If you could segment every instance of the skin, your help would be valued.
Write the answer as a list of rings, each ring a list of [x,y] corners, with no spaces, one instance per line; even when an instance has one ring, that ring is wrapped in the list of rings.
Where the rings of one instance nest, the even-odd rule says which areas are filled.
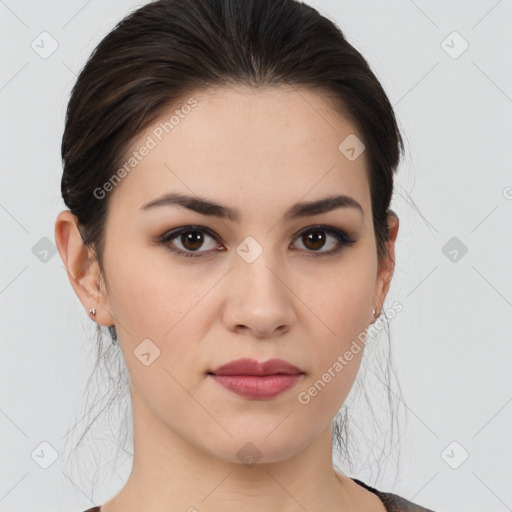
[[[240,511],[385,511],[380,500],[332,466],[332,421],[353,385],[363,354],[363,349],[305,406],[298,402],[298,393],[309,388],[374,320],[382,308],[394,269],[394,248],[398,230],[398,217],[390,215],[389,259],[377,260],[365,153],[351,162],[337,148],[350,133],[361,137],[354,126],[336,112],[322,94],[304,89],[279,86],[255,90],[241,87],[199,91],[193,95],[199,104],[111,191],[104,257],[105,275],[101,275],[95,256],[84,248],[70,211],[60,212],[55,225],[55,239],[71,283],[84,308],[96,307],[95,321],[104,326],[115,324],[123,357],[130,372],[135,451],[132,472],[122,491],[102,506],[102,512],[168,511]],[[263,361],[273,358],[285,359],[305,372],[297,386],[272,399],[255,400],[242,397],[213,382],[206,372],[241,356]],[[141,211],[140,206],[171,191],[200,196],[240,210],[240,222],[203,215],[175,205]],[[288,221],[283,219],[284,212],[296,202],[316,200],[335,193],[349,195],[361,204],[364,214],[351,207]],[[155,241],[175,227],[202,225],[218,236],[218,241],[204,233],[204,244],[184,245],[182,236],[166,243],[190,253],[196,248],[206,257],[180,257]],[[317,256],[339,245],[328,233],[324,245],[309,243],[300,233],[316,223],[355,233],[356,242],[329,256]],[[264,251],[250,264],[236,253],[236,248],[248,235],[254,238]],[[146,367],[133,352],[147,338],[160,350],[160,356]],[[236,453],[249,442],[256,446],[262,457],[250,467]],[[174,107],[133,140],[127,154],[141,146],[159,122],[170,118]]]

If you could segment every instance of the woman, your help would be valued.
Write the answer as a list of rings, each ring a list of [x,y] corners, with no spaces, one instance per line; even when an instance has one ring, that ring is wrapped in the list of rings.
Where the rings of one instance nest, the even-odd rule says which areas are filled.
[[[392,108],[383,89],[361,55],[345,39],[338,28],[312,8],[293,0],[161,0],[143,6],[123,20],[98,45],[78,78],[69,102],[62,145],[63,164],[62,195],[68,210],[59,213],[55,228],[56,242],[75,292],[95,323],[108,327],[129,371],[134,431],[134,461],[129,479],[116,497],[87,512],[231,510],[257,511],[428,510],[395,495],[383,493],[332,467],[332,422],[351,389],[362,361],[366,330],[380,317],[393,273],[398,217],[389,209],[395,172],[403,145]]]

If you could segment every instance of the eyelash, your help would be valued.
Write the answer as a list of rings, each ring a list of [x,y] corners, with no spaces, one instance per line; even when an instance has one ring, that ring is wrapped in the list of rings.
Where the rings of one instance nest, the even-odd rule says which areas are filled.
[[[187,252],[172,246],[168,243],[185,233],[194,232],[205,233],[218,242],[218,237],[209,229],[205,227],[191,225],[178,228],[166,233],[156,241],[166,249],[176,254],[181,257],[204,257],[201,252],[206,253],[211,251],[203,251]],[[344,247],[353,245],[357,240],[350,236],[345,232],[336,228],[323,225],[315,225],[307,228],[298,234],[295,239],[309,233],[324,232],[334,237],[339,243],[338,247],[325,252],[318,252],[311,250],[305,252],[313,253],[307,257],[318,257],[331,256],[340,252]]]

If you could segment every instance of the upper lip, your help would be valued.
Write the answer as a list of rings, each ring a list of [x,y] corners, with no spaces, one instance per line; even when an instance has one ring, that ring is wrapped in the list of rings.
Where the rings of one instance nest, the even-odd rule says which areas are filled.
[[[212,373],[216,375],[273,375],[277,374],[296,375],[304,373],[304,372],[295,366],[281,359],[273,359],[263,362],[259,362],[253,359],[244,358],[229,362],[207,373]]]

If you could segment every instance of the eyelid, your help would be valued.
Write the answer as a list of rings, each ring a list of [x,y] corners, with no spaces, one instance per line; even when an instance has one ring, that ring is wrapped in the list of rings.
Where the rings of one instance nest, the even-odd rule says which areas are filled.
[[[350,246],[356,242],[357,238],[355,232],[323,224],[314,224],[302,228],[292,236],[292,242],[300,236],[300,235],[315,231],[322,231],[337,239],[339,244],[337,248],[326,251],[309,251],[300,249],[297,251],[306,253],[306,256],[316,257],[329,256],[338,253],[343,249]],[[168,231],[161,236],[157,238],[157,242],[168,250],[180,256],[189,257],[208,257],[212,251],[186,251],[170,246],[169,242],[179,237],[181,234],[194,231],[199,231],[206,234],[218,242],[217,243],[221,242],[220,237],[209,228],[199,225],[185,225]],[[218,251],[226,250],[223,248]]]
[[[220,241],[220,237],[207,227],[198,225],[185,225],[168,231],[158,238],[157,237],[157,242],[168,250],[179,255],[190,257],[207,257],[211,251],[187,251],[169,246],[169,242],[179,237],[181,234],[189,232],[198,231],[205,233],[218,243]],[[218,249],[222,251],[226,249]]]

